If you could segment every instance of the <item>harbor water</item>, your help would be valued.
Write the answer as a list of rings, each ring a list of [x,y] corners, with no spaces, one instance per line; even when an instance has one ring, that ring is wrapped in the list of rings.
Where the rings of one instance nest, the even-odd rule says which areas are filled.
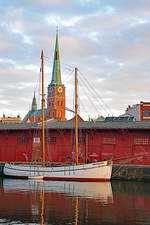
[[[43,181],[12,179],[0,178],[0,224],[10,225],[19,224],[27,225],[31,224],[54,225],[86,225],[131,225],[150,225],[150,183],[117,181],[101,183],[73,182]]]

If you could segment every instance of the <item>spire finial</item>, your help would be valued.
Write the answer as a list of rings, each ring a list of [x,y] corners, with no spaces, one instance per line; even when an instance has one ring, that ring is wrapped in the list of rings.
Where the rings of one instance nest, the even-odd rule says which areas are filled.
[[[54,59],[53,66],[52,77],[51,84],[49,85],[54,86],[62,86],[61,79],[60,63],[59,54],[58,39],[58,25],[56,28],[56,41],[55,46]]]
[[[35,90],[34,92],[34,96],[32,102],[32,109],[33,111],[37,110],[37,103],[35,95]]]
[[[59,29],[57,24],[56,29],[56,35],[58,35],[58,31]]]

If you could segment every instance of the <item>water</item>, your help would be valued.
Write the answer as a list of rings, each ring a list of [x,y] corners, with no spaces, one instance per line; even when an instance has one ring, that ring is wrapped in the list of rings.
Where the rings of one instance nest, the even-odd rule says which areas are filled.
[[[11,225],[17,224],[22,225],[29,224],[58,225],[99,225],[133,225],[150,225],[150,183],[134,182],[120,182],[116,181],[111,183],[89,183],[67,182],[36,181],[29,180],[0,179],[0,224]]]

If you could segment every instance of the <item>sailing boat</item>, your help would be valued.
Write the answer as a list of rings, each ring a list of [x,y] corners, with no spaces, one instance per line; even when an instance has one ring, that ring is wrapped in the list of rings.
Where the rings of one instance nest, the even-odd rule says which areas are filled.
[[[4,166],[4,175],[7,176],[18,178],[35,179],[54,180],[67,181],[83,181],[87,182],[87,181],[91,182],[108,181],[111,179],[112,167],[112,162],[110,161],[106,161],[91,163],[83,164],[79,164],[78,159],[78,115],[77,92],[77,68],[75,68],[75,136],[76,158],[76,163],[72,165],[55,167],[46,166],[45,159],[45,147],[44,124],[44,57],[43,50],[41,55],[42,63],[42,143],[43,159],[42,164],[41,166],[33,165],[28,165],[18,164],[18,165],[7,163]]]

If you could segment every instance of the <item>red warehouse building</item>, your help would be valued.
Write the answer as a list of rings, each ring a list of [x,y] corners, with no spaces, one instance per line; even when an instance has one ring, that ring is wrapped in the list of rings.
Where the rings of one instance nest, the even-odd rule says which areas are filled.
[[[125,163],[130,164],[150,165],[150,122],[107,122],[79,122],[79,162],[85,162],[88,158],[88,161],[100,161],[106,159],[112,159],[116,163],[123,159],[130,159]],[[27,123],[23,124],[0,124],[0,162],[20,162],[41,161],[42,156],[41,145],[42,147],[41,138],[41,124],[35,123]],[[63,122],[57,122],[51,121],[46,126],[45,132],[46,150],[46,162],[73,162],[75,158],[74,125],[75,126],[74,122],[69,121]]]

